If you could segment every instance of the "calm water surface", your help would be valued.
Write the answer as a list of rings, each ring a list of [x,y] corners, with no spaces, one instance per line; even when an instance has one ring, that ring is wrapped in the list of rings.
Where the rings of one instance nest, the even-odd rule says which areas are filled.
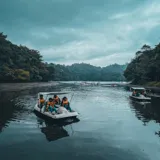
[[[133,160],[158,160],[160,156],[160,139],[159,135],[160,128],[159,124],[160,120],[160,113],[156,110],[150,104],[144,105],[133,103],[128,97],[130,93],[121,87],[84,86],[73,85],[69,83],[64,83],[52,88],[52,86],[36,88],[19,92],[0,92],[0,160],[6,160],[12,159],[19,160],[36,160],[34,159],[43,160],[51,160],[55,159],[62,160],[67,160],[71,159],[84,160]],[[37,98],[37,93],[41,91],[70,91],[75,92],[71,102],[71,107],[80,113],[79,122],[73,123],[67,125],[61,124],[48,123],[38,117],[32,112]],[[71,98],[72,94],[69,94],[68,97]]]

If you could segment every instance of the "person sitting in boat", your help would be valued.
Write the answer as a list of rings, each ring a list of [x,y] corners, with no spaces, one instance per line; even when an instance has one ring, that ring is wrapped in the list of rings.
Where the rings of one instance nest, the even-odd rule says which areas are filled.
[[[142,95],[146,97],[146,91],[142,91]]]
[[[71,108],[70,107],[70,103],[68,101],[67,97],[63,97],[61,105],[62,106],[71,112],[72,112]]]
[[[38,104],[39,108],[42,108],[44,106],[45,102],[44,97],[43,99],[43,95],[40,95]]]
[[[138,92],[136,92],[136,97],[139,97],[140,95],[140,93]]]
[[[136,91],[134,90],[132,94],[132,96],[136,96]]]
[[[55,103],[52,98],[49,98],[49,101],[47,102],[46,111],[48,111],[52,113],[53,111],[57,113],[57,112],[56,108]]]
[[[54,95],[53,100],[55,103],[56,104],[60,104],[61,103],[60,98],[56,95]]]

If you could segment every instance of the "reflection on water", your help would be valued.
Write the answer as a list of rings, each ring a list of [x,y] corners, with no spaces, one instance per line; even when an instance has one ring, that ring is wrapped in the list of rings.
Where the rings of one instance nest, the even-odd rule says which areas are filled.
[[[38,126],[38,128],[40,128],[42,133],[45,134],[46,138],[49,142],[57,140],[64,137],[68,137],[69,136],[68,132],[64,129],[64,126],[70,125],[74,123],[76,123],[80,121],[78,118],[70,119],[68,119],[61,121],[56,122],[51,120],[49,121],[44,120],[40,118],[37,118]],[[72,125],[71,128],[72,130]]]
[[[0,132],[1,132],[4,126],[7,126],[7,124],[13,117],[14,119],[13,114],[15,110],[15,107],[13,101],[13,100],[18,94],[15,92],[7,92],[9,93],[4,92],[0,92]]]
[[[146,126],[150,121],[154,121],[156,123],[160,123],[160,113],[158,112],[157,111],[157,106],[152,106],[154,105],[150,103],[142,104],[138,102],[130,101],[131,105],[130,105],[133,111],[134,111],[137,118],[142,121],[144,126]],[[160,131],[155,131],[155,135],[159,135],[160,137]]]
[[[59,85],[55,86],[42,87],[26,90],[19,92],[0,92],[0,158],[3,159],[36,159],[35,154],[38,153],[38,160],[47,159],[49,160],[54,158],[59,159],[71,159],[86,160],[90,159],[95,160],[99,159],[120,160],[154,160],[159,158],[160,154],[160,146],[159,137],[160,133],[159,129],[160,119],[160,114],[155,107],[150,104],[141,104],[133,102],[128,98],[130,93],[126,89],[121,87],[91,86],[74,85],[71,83],[60,83]],[[70,120],[57,123],[50,121],[46,121],[34,114],[33,109],[37,99],[37,93],[46,91],[71,91],[71,95],[67,95],[69,99],[74,95],[72,99],[71,106],[72,108],[80,113],[79,119],[75,119],[75,121],[70,121]]]
[[[62,127],[64,126],[52,125],[53,124],[48,124],[44,122],[42,122],[42,127],[40,127],[42,133],[45,134],[46,138],[49,142],[52,141],[54,141],[61,138],[69,136],[68,132]],[[43,123],[44,123],[46,124],[44,125]]]
[[[64,137],[68,137],[69,135],[69,133],[64,129],[64,125],[70,125],[75,122],[73,121],[69,123],[65,123],[57,124],[56,122],[56,124],[45,122],[47,121],[42,121],[40,118],[41,123],[40,121],[39,125],[40,123],[39,128],[40,128],[42,133],[45,134],[46,138],[49,142],[54,141],[60,139]],[[77,119],[76,122],[78,122]]]
[[[142,104],[138,102],[131,101],[131,107],[134,111],[136,116],[139,120],[143,121],[144,123],[145,124],[151,120],[155,119],[155,114],[154,110],[153,110],[151,105],[150,103]]]

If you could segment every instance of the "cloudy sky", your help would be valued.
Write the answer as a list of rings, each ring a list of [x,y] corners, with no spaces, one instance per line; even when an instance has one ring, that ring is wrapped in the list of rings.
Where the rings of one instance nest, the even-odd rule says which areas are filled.
[[[136,51],[145,43],[153,46],[159,42],[160,42],[160,5],[159,0],[0,0],[0,32],[3,32],[8,35],[8,39],[17,44],[22,44],[34,49],[38,49],[43,56],[44,61],[63,64],[69,64],[83,62],[92,64],[98,66],[104,66],[115,63],[123,64],[130,61],[133,57]]]

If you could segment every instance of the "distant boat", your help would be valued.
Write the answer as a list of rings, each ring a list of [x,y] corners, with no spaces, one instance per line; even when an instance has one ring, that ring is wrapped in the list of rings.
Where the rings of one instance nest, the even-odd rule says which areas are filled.
[[[145,97],[146,89],[142,87],[131,87],[131,91],[134,92],[135,91],[136,93],[135,96],[133,92],[132,95],[128,96],[133,100],[143,102],[150,102],[151,100],[151,98],[146,96]],[[145,94],[142,94],[143,93]]]
[[[92,83],[82,82],[81,85],[86,86],[90,86],[91,84]]]

